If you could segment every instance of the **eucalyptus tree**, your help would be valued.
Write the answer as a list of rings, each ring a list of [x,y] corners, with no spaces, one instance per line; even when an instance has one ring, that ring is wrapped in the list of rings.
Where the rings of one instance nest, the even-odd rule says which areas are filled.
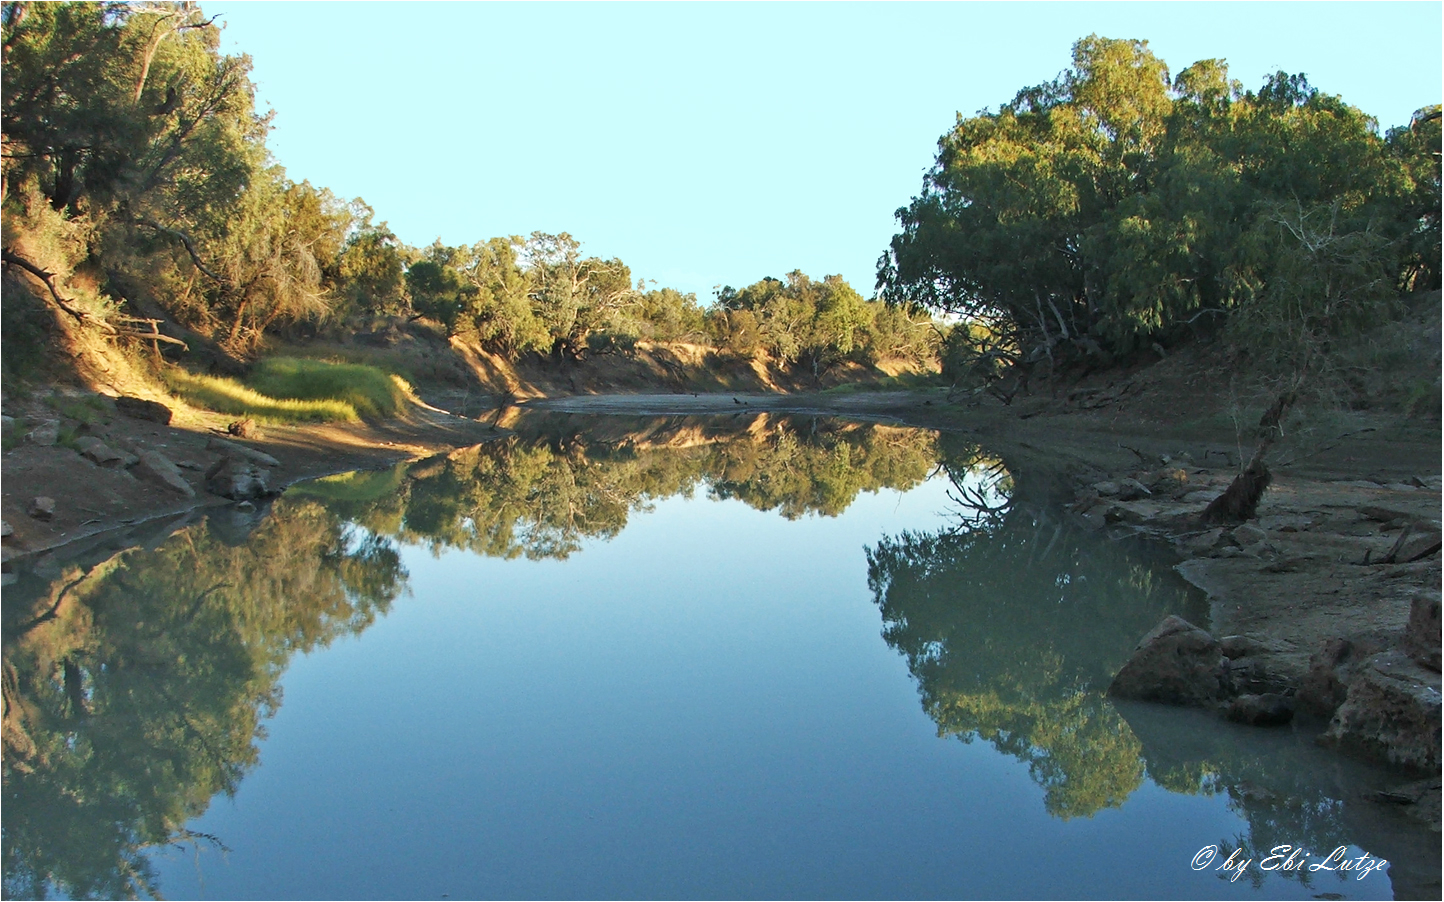
[[[980,326],[976,351],[1025,365],[1060,356],[1110,356],[1175,338],[1190,326],[1218,328],[1240,310],[1253,322],[1282,315],[1305,289],[1298,280],[1312,266],[1319,272],[1319,238],[1328,234],[1349,262],[1335,255],[1330,284],[1348,298],[1310,311],[1305,333],[1338,335],[1363,319],[1387,314],[1377,287],[1438,278],[1426,262],[1430,245],[1437,246],[1437,215],[1430,219],[1430,182],[1437,186],[1437,160],[1416,149],[1428,141],[1429,118],[1385,142],[1371,118],[1335,97],[1315,90],[1302,75],[1274,74],[1252,93],[1230,78],[1224,60],[1201,60],[1173,77],[1143,41],[1105,39],[1093,35],[1074,44],[1072,66],[1052,81],[1025,89],[997,110],[963,118],[939,142],[938,156],[920,195],[897,213],[901,228],[878,265],[882,296],[961,315]],[[1253,326],[1234,334],[1258,336]]]

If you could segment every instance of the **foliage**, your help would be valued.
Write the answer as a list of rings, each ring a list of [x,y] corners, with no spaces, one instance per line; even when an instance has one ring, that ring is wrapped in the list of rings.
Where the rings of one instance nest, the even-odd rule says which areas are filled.
[[[1321,289],[1330,294],[1308,316],[1307,335],[1347,336],[1363,320],[1388,314],[1373,304],[1383,286],[1427,287],[1438,280],[1438,120],[1424,110],[1412,126],[1380,139],[1372,119],[1336,97],[1317,92],[1301,75],[1274,74],[1252,93],[1230,79],[1223,60],[1203,60],[1171,77],[1143,41],[1110,40],[1094,35],[1074,44],[1072,67],[1051,82],[1025,89],[997,110],[963,118],[940,139],[937,160],[918,197],[897,213],[902,228],[878,266],[883,297],[959,314],[984,326],[988,341],[977,353],[1026,367],[1060,357],[1117,355],[1154,342],[1169,343],[1197,328],[1215,328],[1236,315],[1251,323],[1299,316],[1299,297]],[[1330,275],[1308,283],[1299,278],[1320,260],[1319,235],[1328,235]]]
[[[936,351],[936,336],[929,317],[913,305],[896,306],[865,300],[840,276],[831,274],[818,283],[799,271],[792,271],[784,282],[768,277],[738,291],[726,285],[718,293],[716,306],[709,317],[709,330],[716,343],[744,357],[762,350],[784,363],[796,363],[811,371],[815,378],[844,359],[870,364],[886,357],[923,361],[932,359]]]

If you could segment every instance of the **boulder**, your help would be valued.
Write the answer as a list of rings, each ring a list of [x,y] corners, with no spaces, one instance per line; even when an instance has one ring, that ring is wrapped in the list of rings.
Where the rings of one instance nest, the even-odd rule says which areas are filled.
[[[1185,540],[1182,545],[1188,553],[1195,556],[1206,556],[1223,547],[1231,547],[1234,543],[1233,537],[1221,527],[1216,527],[1205,531]]]
[[[1180,494],[1188,489],[1188,475],[1186,471],[1180,468],[1165,468],[1152,475],[1149,481],[1149,486],[1152,491],[1171,495]]]
[[[53,498],[46,496],[39,496],[32,499],[29,509],[29,516],[39,520],[48,521],[52,519],[55,511],[56,503]]]
[[[1403,639],[1403,650],[1417,663],[1437,672],[1441,669],[1441,599],[1439,591],[1417,590],[1412,598],[1409,618]]]
[[[51,420],[42,423],[26,435],[26,440],[33,444],[41,446],[54,446],[59,440],[59,421]]]
[[[1221,653],[1227,658],[1236,659],[1258,654],[1268,651],[1267,646],[1257,640],[1242,635],[1233,635],[1224,637],[1219,640]]]
[[[115,399],[116,408],[118,412],[128,417],[167,425],[171,422],[173,414],[170,408],[163,404],[157,402],[130,396],[120,396]]]
[[[1207,632],[1171,614],[1141,640],[1135,651],[1110,684],[1107,694],[1118,697],[1183,705],[1203,705],[1220,697],[1223,692],[1224,659],[1217,641]]]
[[[1120,486],[1117,482],[1109,481],[1102,481],[1093,484],[1092,488],[1100,497],[1114,497],[1118,495],[1120,491]]]
[[[1131,501],[1151,496],[1152,492],[1138,480],[1129,478],[1118,481],[1118,496],[1121,501]]]
[[[1361,663],[1372,655],[1384,650],[1385,644],[1379,637],[1361,636],[1350,639],[1336,637],[1326,640],[1310,658],[1309,670],[1298,686],[1297,701],[1300,707],[1320,717],[1331,717],[1347,696],[1348,686]]]
[[[1210,503],[1222,494],[1223,489],[1212,488],[1187,492],[1181,499],[1182,502],[1189,504],[1206,503]]]
[[[178,468],[162,454],[153,450],[141,452],[134,470],[142,476],[188,498],[194,497],[195,491],[185,479]]]
[[[7,521],[0,520],[0,537],[10,537],[13,533],[13,529]]]
[[[87,436],[76,439],[75,446],[82,456],[103,467],[116,468],[124,465],[127,455],[115,450],[98,438]]]
[[[1441,720],[1440,674],[1423,668],[1407,656],[1396,650],[1376,654],[1367,659],[1354,675],[1344,702],[1336,711],[1327,730],[1318,740],[1322,744],[1399,766],[1424,771],[1437,771],[1440,766]]]
[[[279,461],[272,456],[262,451],[234,442],[214,437],[208,441],[206,446],[208,450],[217,451],[223,454],[248,460],[266,467],[279,467]]]
[[[227,456],[221,458],[207,470],[205,484],[208,492],[234,500],[245,500],[263,498],[274,494],[270,486],[268,471],[256,463],[238,456]]]
[[[1253,726],[1270,726],[1286,724],[1294,717],[1294,701],[1285,695],[1274,693],[1240,695],[1232,700],[1226,714],[1229,720]]]
[[[1232,529],[1231,536],[1240,547],[1249,547],[1268,541],[1268,535],[1264,530],[1253,524],[1244,524]]]

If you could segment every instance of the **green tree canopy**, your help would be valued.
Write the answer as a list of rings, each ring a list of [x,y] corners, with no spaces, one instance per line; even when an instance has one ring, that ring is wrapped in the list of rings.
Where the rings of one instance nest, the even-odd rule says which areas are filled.
[[[918,197],[897,213],[901,228],[878,265],[883,297],[956,313],[985,326],[988,348],[1025,365],[1061,356],[1121,354],[1151,342],[1170,342],[1191,325],[1220,326],[1236,311],[1255,306],[1268,318],[1289,306],[1301,262],[1318,257],[1308,235],[1322,217],[1330,234],[1367,246],[1367,261],[1345,288],[1365,316],[1374,313],[1372,286],[1427,288],[1437,286],[1437,247],[1437,151],[1425,152],[1431,119],[1381,139],[1371,118],[1336,97],[1320,93],[1301,75],[1274,74],[1254,93],[1229,78],[1224,60],[1201,60],[1173,77],[1144,41],[1106,39],[1093,35],[1074,44],[1072,66],[1051,82],[1025,89],[996,111],[963,117],[940,139],[937,160]],[[1310,313],[1310,335],[1340,334],[1349,323],[1328,309]]]

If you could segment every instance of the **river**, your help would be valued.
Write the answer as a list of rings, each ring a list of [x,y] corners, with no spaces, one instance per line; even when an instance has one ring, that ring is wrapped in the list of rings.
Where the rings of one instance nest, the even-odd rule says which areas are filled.
[[[1139,637],[1169,613],[1207,626],[1207,603],[1152,549],[1072,527],[1031,474],[955,435],[818,418],[750,414],[727,417],[527,417],[512,438],[380,472],[348,474],[299,485],[262,511],[221,510],[121,554],[40,562],[5,589],[4,882],[7,897],[334,898],[1394,898],[1438,882],[1437,837],[1398,823],[1361,798],[1390,777],[1316,749],[1306,728],[1246,729],[1198,712],[1111,703],[1102,692]]]

